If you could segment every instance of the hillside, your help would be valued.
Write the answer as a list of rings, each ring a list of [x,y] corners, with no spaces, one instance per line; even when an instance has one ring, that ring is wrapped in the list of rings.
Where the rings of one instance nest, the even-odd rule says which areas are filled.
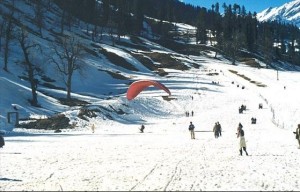
[[[26,72],[21,64],[24,59],[17,40],[13,39],[9,46],[10,51],[8,62],[8,72],[1,70],[1,90],[6,90],[1,92],[1,101],[0,105],[3,110],[1,114],[3,124],[6,120],[6,113],[15,111],[14,106],[16,106],[20,119],[40,118],[46,116],[50,117],[56,114],[68,111],[78,111],[82,108],[97,108],[99,116],[111,118],[109,114],[113,110],[121,110],[120,106],[113,104],[108,104],[114,100],[118,101],[120,97],[124,97],[129,84],[135,80],[148,78],[160,80],[163,82],[167,79],[159,68],[176,68],[186,70],[196,63],[177,53],[162,47],[157,44],[142,37],[129,36],[123,37],[117,42],[117,35],[109,36],[108,31],[104,31],[102,36],[93,41],[90,33],[86,31],[86,24],[80,21],[64,32],[69,36],[74,36],[81,43],[84,50],[82,60],[84,64],[84,70],[80,73],[76,70],[73,76],[72,89],[72,93],[73,103],[64,103],[66,97],[65,86],[54,64],[49,61],[55,56],[54,48],[59,47],[58,41],[59,37],[59,28],[56,24],[59,20],[59,15],[63,11],[52,3],[46,16],[46,27],[42,29],[42,35],[37,33],[38,29],[32,22],[33,18],[31,14],[33,6],[25,1],[18,1],[15,5],[16,9],[14,15],[26,15],[26,17],[21,17],[21,23],[30,29],[29,38],[31,42],[38,42],[42,49],[36,49],[36,54],[30,55],[34,63],[44,70],[35,76],[38,82],[37,86],[39,107],[30,107],[31,94],[30,85],[26,78]],[[5,14],[9,14],[10,1],[2,1],[1,8]],[[20,24],[16,24],[15,33],[19,30]],[[3,61],[3,56],[1,55],[0,60]],[[148,31],[147,36],[152,35]]]
[[[8,72],[0,70],[1,82],[1,96],[0,106],[3,110],[1,114],[1,128],[7,130],[13,130],[15,122],[7,123],[7,112],[18,112],[21,124],[17,126],[42,129],[59,129],[49,122],[37,125],[33,124],[27,125],[21,125],[23,121],[56,117],[59,113],[68,117],[66,124],[59,124],[60,128],[80,128],[82,123],[87,124],[91,118],[97,117],[103,119],[133,123],[131,118],[132,112],[133,102],[126,101],[125,96],[128,87],[133,81],[141,79],[149,79],[158,80],[172,88],[173,78],[169,71],[183,71],[194,69],[205,69],[203,65],[206,59],[213,57],[214,48],[195,44],[195,38],[190,37],[187,43],[185,34],[188,30],[191,36],[195,35],[195,27],[181,23],[171,23],[178,35],[176,43],[166,44],[170,49],[158,44],[156,35],[152,33],[150,24],[145,22],[143,36],[121,36],[119,41],[117,34],[111,35],[108,28],[103,30],[102,35],[92,39],[92,32],[87,30],[88,24],[80,21],[74,22],[71,27],[66,27],[65,32],[66,36],[74,37],[80,42],[83,49],[81,61],[84,65],[84,71],[74,71],[72,83],[71,101],[66,100],[66,85],[62,82],[63,78],[57,70],[52,60],[58,57],[54,51],[60,47],[59,40],[61,36],[58,24],[62,10],[54,4],[49,4],[45,17],[46,24],[39,34],[38,29],[33,20],[34,5],[25,1],[19,1],[14,4],[15,8],[14,17],[19,18],[20,22],[15,24],[14,34],[19,34],[21,24],[27,26],[29,32],[28,41],[39,44],[39,49],[35,48],[34,54],[30,55],[33,63],[41,69],[35,76],[37,82],[37,96],[39,107],[30,106],[31,92],[30,84],[23,65],[24,57],[17,39],[13,39],[9,47]],[[154,94],[152,99],[153,109],[158,109],[162,93],[158,90],[150,89]],[[252,65],[260,68],[267,66],[255,58],[244,58],[242,63]],[[2,1],[1,6],[4,15],[9,15],[12,5],[10,1]],[[140,111],[135,123],[144,121],[143,117],[153,112],[151,111]],[[281,70],[297,70],[295,66],[285,65],[272,66]],[[216,61],[228,62],[223,57],[219,56]],[[173,112],[167,115],[172,116],[182,112],[169,110]],[[200,60],[191,55],[204,56]],[[154,18],[147,18],[148,22]],[[0,60],[4,60],[2,54]]]
[[[13,27],[16,32],[21,32],[21,24],[27,25],[30,45],[38,43],[31,52],[30,61],[41,68],[36,75],[38,106],[32,106],[30,102],[32,95],[30,82],[27,77],[28,69],[24,69],[24,56],[17,39],[10,41],[10,52],[8,60],[8,71],[0,70],[0,129],[5,141],[5,146],[0,149],[0,191],[176,191],[272,191],[299,191],[300,156],[297,142],[293,133],[299,123],[300,110],[299,93],[300,67],[280,61],[267,65],[260,57],[245,51],[233,66],[231,59],[219,53],[216,55],[215,48],[208,45],[199,45],[195,43],[195,27],[182,23],[172,23],[178,36],[174,42],[161,42],[152,30],[150,22],[153,18],[148,17],[144,25],[144,32],[139,36],[121,36],[119,42],[117,34],[112,34],[109,28],[104,28],[101,35],[93,39],[86,23],[78,20],[71,26],[65,26],[64,36],[60,34],[59,20],[62,10],[52,3],[46,15],[47,26],[42,28],[42,36],[34,23],[30,1],[15,1],[15,16],[20,22]],[[50,61],[59,57],[54,51],[62,51],[60,39],[66,36],[73,36],[84,47],[80,60],[84,67],[81,72],[75,71],[72,81],[71,100],[66,99],[66,87],[54,64]],[[150,87],[144,90],[135,98],[129,101],[126,97],[126,91],[131,83],[141,79],[152,79],[162,83],[171,91],[171,96],[156,87]],[[239,122],[244,126],[248,155],[240,155],[239,148],[240,139],[236,135]],[[212,130],[216,121],[222,125],[222,136],[216,139]],[[0,4],[1,13],[8,13],[11,1],[3,0]],[[16,125],[14,113],[9,124],[7,117],[8,112],[19,112],[20,124]],[[192,140],[188,129],[190,122],[194,122],[196,138]],[[246,110],[239,114],[240,105],[246,105]],[[257,118],[257,124],[251,124],[251,118]],[[145,124],[144,134],[138,129]],[[1,65],[4,57],[1,51],[0,57]],[[0,20],[4,21],[2,14]]]

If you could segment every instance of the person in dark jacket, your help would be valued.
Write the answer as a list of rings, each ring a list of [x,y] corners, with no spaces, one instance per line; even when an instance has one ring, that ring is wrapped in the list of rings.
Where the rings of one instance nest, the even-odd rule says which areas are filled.
[[[242,126],[239,126],[237,130],[238,130],[237,134],[237,138],[240,138],[239,147],[240,154],[242,157],[242,151],[243,149],[248,157],[248,153],[246,149],[246,144],[244,134],[244,129],[243,131]]]
[[[295,132],[292,133],[296,134],[296,139],[298,140],[299,146],[298,148],[300,149],[300,124],[298,124],[298,126]]]
[[[219,137],[222,136],[222,128],[219,122],[217,122],[218,133]]]
[[[243,125],[240,123],[239,122],[238,129],[240,128],[243,128]]]
[[[191,123],[190,121],[189,130],[191,134],[191,139],[195,139],[195,135],[194,130],[195,127],[192,122]]]
[[[4,137],[3,139],[2,135],[0,135],[0,148],[2,148],[5,144]]]
[[[216,122],[213,128],[213,130],[215,138],[218,138],[219,136],[219,132],[218,127],[219,129],[218,124],[217,122]]]
[[[143,133],[145,128],[146,127],[142,124],[140,129],[141,133]]]

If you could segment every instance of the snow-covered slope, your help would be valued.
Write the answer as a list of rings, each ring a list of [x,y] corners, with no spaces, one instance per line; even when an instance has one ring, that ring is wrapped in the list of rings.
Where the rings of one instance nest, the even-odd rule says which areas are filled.
[[[279,64],[272,69],[265,68],[266,64],[261,63],[262,68],[254,68],[239,62],[234,66],[220,55],[215,60],[213,52],[206,52],[199,56],[177,54],[143,37],[133,40],[128,37],[121,37],[121,44],[113,44],[108,33],[104,32],[103,39],[92,42],[90,36],[85,33],[86,25],[77,23],[67,32],[77,34],[92,54],[87,53],[83,60],[87,66],[83,75],[74,74],[72,97],[90,103],[83,107],[79,106],[71,107],[62,104],[58,99],[65,96],[64,86],[52,65],[48,63],[44,75],[39,77],[38,94],[39,108],[30,106],[28,101],[31,93],[29,83],[23,78],[24,72],[20,65],[23,58],[16,41],[12,41],[9,62],[9,72],[0,71],[0,130],[4,131],[5,147],[0,149],[0,191],[6,191],[136,191],[237,191],[300,191],[299,148],[293,132],[299,122],[300,112],[300,80],[299,68],[285,63]],[[43,118],[60,112],[70,118],[73,129],[63,129],[61,133],[55,133],[51,130],[24,129],[7,123],[6,113],[18,110],[21,118]],[[171,91],[172,95],[169,101],[164,99],[165,92],[152,87],[144,90],[135,99],[128,101],[125,94],[130,82],[139,79],[152,79],[160,81]],[[45,55],[52,55],[51,46],[54,35],[49,28],[55,31],[59,30],[57,26],[59,8],[53,6],[47,20],[49,25],[43,32],[43,38],[32,34],[32,40],[41,42]],[[239,122],[244,125],[245,135],[249,156],[239,156],[238,139],[236,135],[236,128]],[[154,60],[151,56],[159,54],[179,62],[190,68],[183,70],[165,68],[163,64]],[[137,55],[168,72],[167,76],[161,76],[148,68],[137,59]],[[110,60],[103,50],[123,59],[137,70],[133,71]],[[97,113],[97,117],[91,117],[86,120],[78,118],[81,109],[88,109]],[[218,120],[222,126],[222,137],[216,139],[211,131]],[[31,7],[23,1],[15,1],[20,11],[30,12]],[[191,141],[188,127],[191,120],[195,125],[196,139]],[[27,17],[20,17],[22,22],[33,28]],[[239,115],[238,110],[241,105],[245,105],[248,109]],[[138,129],[143,123],[145,127],[144,133],[140,133]],[[41,55],[33,61],[46,62]],[[193,116],[185,117],[186,111],[195,112]],[[251,117],[257,118],[257,124],[251,124]],[[193,28],[182,24],[177,24],[182,28]],[[10,0],[3,0],[1,5],[8,4]],[[94,134],[91,129],[92,125],[96,127]],[[263,104],[263,109],[258,108],[259,103]],[[53,85],[46,87],[45,83]],[[1,54],[0,59],[1,63],[3,59]]]
[[[269,8],[257,14],[257,17],[259,21],[272,21],[276,20],[281,22],[285,22],[294,24],[300,27],[300,0],[294,0],[279,7],[271,8]]]
[[[58,41],[60,29],[59,24],[62,10],[53,3],[49,4],[48,10],[45,13],[45,17],[44,21],[45,25],[42,29],[42,35],[39,34],[37,27],[33,21],[34,19],[33,3],[29,1],[16,1],[14,4],[15,7],[14,18],[19,20],[23,25],[28,26],[29,32],[29,42],[40,44],[41,50],[30,50],[33,54],[29,56],[33,63],[40,66],[44,71],[34,77],[38,79],[38,85],[37,90],[39,107],[34,107],[30,106],[31,92],[30,85],[26,77],[26,71],[21,65],[24,60],[24,57],[17,40],[13,39],[9,45],[8,72],[0,70],[0,98],[1,118],[0,124],[6,123],[6,118],[7,112],[12,112],[17,111],[22,119],[43,117],[65,112],[69,110],[79,110],[78,107],[70,107],[62,104],[59,100],[66,97],[65,85],[62,77],[58,72],[53,63],[50,62],[55,56],[53,48],[59,47]],[[91,31],[87,31],[86,23],[82,22],[73,22],[70,28],[65,26],[65,35],[73,36],[86,48],[82,60],[85,65],[84,70],[80,73],[75,70],[72,80],[72,98],[87,102],[93,106],[107,107],[110,108],[115,106],[113,100],[117,100],[125,94],[129,84],[134,80],[143,79],[155,79],[164,82],[166,78],[161,76],[149,69],[133,56],[137,54],[151,61],[147,54],[156,52],[168,54],[173,54],[173,52],[153,42],[141,37],[136,37],[135,41],[131,38],[127,36],[122,36],[120,42],[116,41],[117,35],[111,36],[108,30],[104,29],[101,36],[99,35],[92,41]],[[0,23],[5,22],[7,14],[11,12],[10,7],[13,6],[12,1],[6,0],[0,1],[0,7],[2,14],[0,17]],[[18,34],[20,27],[19,25],[14,25],[14,34]],[[0,54],[1,68],[3,64],[3,54]],[[159,67],[161,63],[153,61],[153,65]],[[12,126],[6,124],[0,127],[5,128]]]
[[[5,191],[34,190],[41,191],[45,190],[78,191],[196,191],[228,191],[300,191],[299,179],[300,175],[299,161],[300,157],[295,136],[292,132],[299,122],[300,108],[299,98],[300,72],[280,71],[278,81],[274,69],[257,69],[245,65],[233,66],[228,62],[202,57],[190,57],[203,64],[202,68],[185,71],[169,70],[168,80],[164,82],[176,100],[166,101],[162,99],[163,92],[154,89],[145,91],[134,100],[128,102],[123,95],[117,99],[110,100],[112,105],[118,103],[122,106],[128,106],[127,114],[121,116],[115,120],[104,119],[100,117],[92,118],[90,122],[80,125],[80,129],[75,130],[65,130],[61,133],[56,133],[45,131],[26,130],[17,128],[5,135],[6,144],[4,148],[0,150],[0,190]],[[247,149],[249,156],[239,156],[238,139],[235,134],[239,121],[244,126]],[[215,139],[212,128],[218,120],[222,127],[222,137]],[[188,126],[191,120],[195,125],[196,139],[191,141]],[[240,115],[237,110],[243,103],[248,109]],[[194,112],[194,116],[185,117],[185,111]],[[140,124],[145,124],[144,133],[139,133]],[[257,124],[251,124],[251,117],[257,118]],[[96,127],[94,134],[91,129],[92,124]],[[263,109],[258,108],[259,103],[263,104]]]

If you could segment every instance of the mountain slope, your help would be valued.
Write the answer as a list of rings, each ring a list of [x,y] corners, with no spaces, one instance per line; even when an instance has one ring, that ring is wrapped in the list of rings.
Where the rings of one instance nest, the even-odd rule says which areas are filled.
[[[282,22],[291,23],[296,25],[300,27],[300,0],[294,0],[279,7],[271,8],[269,8],[257,14],[257,17],[259,21],[272,21],[276,20]]]
[[[193,66],[199,66],[199,64],[183,55],[179,54],[161,46],[149,39],[150,34],[146,30],[144,33],[148,39],[136,36],[121,36],[119,41],[117,35],[110,32],[110,28],[105,28],[93,39],[91,35],[93,31],[87,31],[87,23],[80,21],[72,23],[70,27],[65,27],[64,31],[64,35],[60,35],[60,27],[58,24],[63,11],[53,3],[50,2],[44,16],[45,24],[40,32],[34,21],[34,3],[23,1],[18,1],[13,4],[10,0],[5,0],[0,3],[1,14],[0,21],[3,24],[13,9],[14,11],[13,18],[14,24],[14,34],[18,35],[22,26],[25,26],[28,31],[28,41],[39,44],[40,49],[29,50],[34,54],[29,55],[32,62],[42,69],[35,77],[38,83],[37,88],[38,102],[41,107],[32,107],[29,102],[31,98],[31,93],[30,84],[26,75],[26,70],[23,66],[24,57],[17,39],[13,39],[9,45],[8,72],[0,70],[1,83],[0,86],[0,98],[0,108],[4,110],[0,113],[2,128],[13,128],[13,124],[7,124],[6,116],[8,112],[18,111],[21,119],[42,118],[49,117],[59,113],[69,113],[73,114],[73,110],[78,112],[83,108],[93,108],[90,110],[96,110],[99,116],[115,120],[120,115],[116,112],[122,110],[124,105],[119,104],[119,98],[124,96],[129,84],[134,81],[140,79],[150,79],[159,80],[164,83],[167,79],[166,74],[162,68],[176,68],[185,70]],[[81,44],[84,50],[81,60],[84,64],[84,70],[81,72],[75,71],[72,80],[72,90],[71,94],[72,98],[78,100],[86,105],[70,105],[65,103],[63,99],[66,97],[65,85],[61,76],[53,63],[49,62],[53,58],[57,57],[54,52],[54,48],[60,49],[59,39],[64,36],[75,37]],[[145,21],[144,25],[148,29],[151,27]],[[3,54],[0,54],[0,61],[3,61]],[[128,109],[123,109],[125,111],[131,111]]]

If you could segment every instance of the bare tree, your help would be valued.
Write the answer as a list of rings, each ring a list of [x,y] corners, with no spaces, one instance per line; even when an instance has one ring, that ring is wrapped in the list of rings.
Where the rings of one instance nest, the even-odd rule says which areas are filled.
[[[31,51],[31,49],[36,48],[40,48],[40,47],[37,43],[33,43],[29,38],[28,33],[23,26],[21,28],[17,36],[17,39],[21,47],[22,51],[24,55],[24,62],[22,63],[27,73],[27,77],[30,83],[31,87],[32,96],[31,105],[34,106],[38,107],[37,93],[37,89],[38,81],[35,77],[35,76],[38,72],[40,69],[37,65],[33,64],[31,57],[33,54]]]
[[[83,48],[79,42],[79,41],[74,38],[76,37],[66,37],[61,39],[61,47],[53,46],[55,54],[56,57],[52,57],[51,60],[56,66],[58,70],[58,72],[62,75],[64,83],[65,83],[67,92],[67,99],[69,100],[71,99],[72,79],[74,73],[77,69],[80,73],[84,70],[84,66],[82,60],[81,61],[82,56]]]

